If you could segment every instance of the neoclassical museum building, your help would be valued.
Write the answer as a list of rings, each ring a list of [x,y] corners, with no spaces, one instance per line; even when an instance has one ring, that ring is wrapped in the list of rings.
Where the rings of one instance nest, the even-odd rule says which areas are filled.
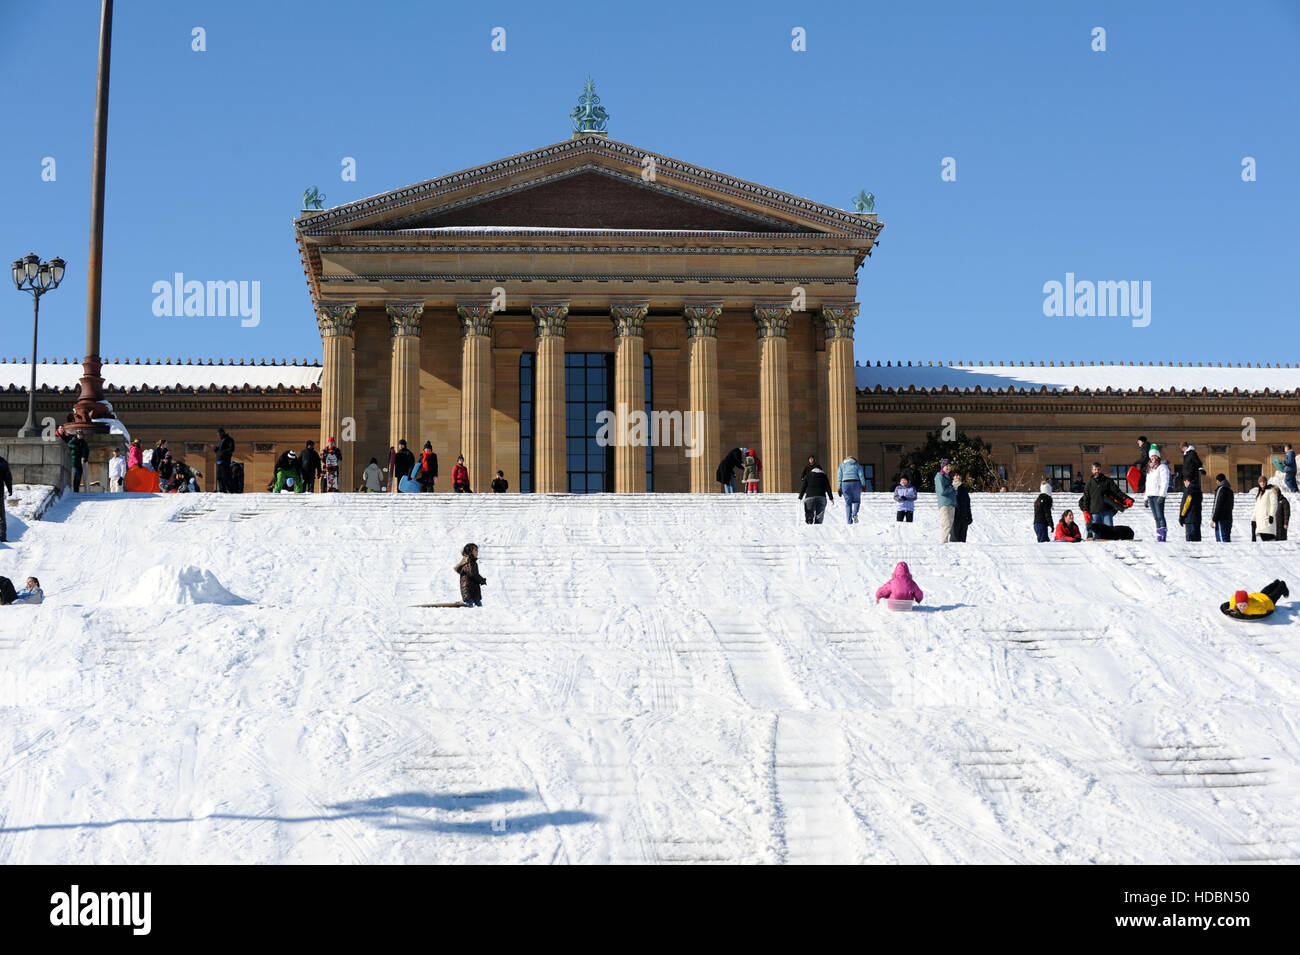
[[[248,490],[264,488],[280,451],[337,436],[344,453],[344,489],[355,489],[371,456],[383,463],[400,438],[417,450],[428,440],[440,457],[439,491],[446,490],[456,454],[464,454],[474,490],[486,490],[497,469],[521,492],[713,492],[718,461],[733,446],[755,447],[763,464],[761,491],[792,491],[809,453],[831,466],[854,453],[879,490],[892,481],[902,456],[948,423],[989,443],[1011,489],[1036,489],[1044,477],[1060,488],[1095,459],[1118,475],[1136,458],[1139,433],[1166,447],[1192,440],[1211,474],[1222,469],[1240,486],[1271,470],[1271,457],[1300,430],[1300,366],[1260,365],[940,362],[931,355],[903,362],[865,342],[854,359],[858,275],[884,226],[873,213],[841,210],[609,139],[593,96],[583,96],[569,140],[337,207],[302,212],[294,227],[323,353],[323,361],[108,360],[103,368],[106,398],[143,444],[167,437],[176,455],[202,468],[207,489],[215,488],[212,444],[218,424],[235,434]],[[66,362],[39,366],[37,412],[61,420],[74,399],[78,369]],[[17,360],[0,360],[0,429],[24,420],[29,368]],[[637,412],[648,412],[652,428],[636,427]]]

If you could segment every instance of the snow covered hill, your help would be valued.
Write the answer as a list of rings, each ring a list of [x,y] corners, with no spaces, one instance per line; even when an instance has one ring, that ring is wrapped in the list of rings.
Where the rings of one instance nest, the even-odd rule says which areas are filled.
[[[976,495],[970,544],[935,545],[932,495],[923,495],[915,525],[896,525],[887,495],[868,495],[860,526],[846,527],[837,501],[825,526],[804,526],[792,496],[547,497],[426,495],[67,496],[0,550],[0,575],[42,578],[44,606],[0,608],[0,863],[139,862],[960,862],[1181,863],[1300,860],[1300,544],[1249,544],[1248,500],[1238,506],[1237,543],[1033,544],[1030,495]],[[1217,610],[1235,588],[1257,589],[1280,576],[1297,592],[1267,623],[1233,623]],[[480,543],[484,610],[418,607],[456,599],[455,563],[465,542]],[[901,615],[873,605],[873,591],[904,558],[927,597],[919,611]],[[1149,540],[1150,517],[1136,508],[1130,522]]]

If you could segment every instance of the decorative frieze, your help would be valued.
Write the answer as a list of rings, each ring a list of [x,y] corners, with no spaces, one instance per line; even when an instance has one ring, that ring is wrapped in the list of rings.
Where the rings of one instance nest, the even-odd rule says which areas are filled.
[[[722,313],[722,304],[709,304],[689,304],[684,307],[683,314],[689,338],[704,337],[716,337],[718,322]]]
[[[825,335],[827,339],[843,338],[852,339],[854,331],[854,322],[859,312],[859,306],[856,302],[847,304],[823,305],[821,310],[825,331]]]
[[[351,337],[354,333],[356,309],[355,303],[324,303],[317,305],[316,310],[318,325],[322,338],[341,336]]]
[[[466,337],[475,336],[489,336],[491,332],[493,311],[490,303],[457,304],[457,311],[459,316],[462,336]]]
[[[421,335],[423,303],[388,303],[386,307],[389,318],[391,333],[393,337],[406,336],[417,337]]]
[[[793,310],[787,305],[755,305],[754,310],[754,320],[759,339],[778,337],[787,338],[789,316]]]
[[[618,303],[611,305],[611,314],[616,338],[631,337],[643,337],[645,320],[648,310],[648,303]]]
[[[569,305],[565,303],[535,304],[531,308],[537,338],[550,337],[564,337],[566,328]]]

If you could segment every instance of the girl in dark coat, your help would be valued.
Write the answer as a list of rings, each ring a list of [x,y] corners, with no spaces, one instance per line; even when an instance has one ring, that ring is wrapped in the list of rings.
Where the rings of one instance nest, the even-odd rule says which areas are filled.
[[[956,503],[950,541],[955,542],[966,542],[966,536],[968,528],[973,521],[970,500],[969,491],[959,473],[953,471],[953,482],[956,494]]]
[[[1033,525],[1038,542],[1047,542],[1049,538],[1049,531],[1053,525],[1051,511],[1053,500],[1051,493],[1051,485],[1045,482],[1040,487],[1040,493],[1035,500],[1034,509]]]
[[[481,587],[487,583],[486,579],[479,574],[478,565],[478,549],[475,543],[467,543],[462,550],[462,558],[455,568],[460,578],[460,591],[462,603],[470,607],[482,607],[481,596]]]

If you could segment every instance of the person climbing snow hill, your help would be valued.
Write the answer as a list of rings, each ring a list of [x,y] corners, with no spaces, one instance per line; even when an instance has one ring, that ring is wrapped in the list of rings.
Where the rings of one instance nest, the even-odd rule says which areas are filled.
[[[894,602],[906,602],[913,601],[918,604],[923,601],[923,593],[912,577],[907,562],[900,561],[896,565],[892,577],[877,589],[875,596],[877,604],[882,598],[891,602],[891,609],[895,609]]]
[[[1165,515],[1165,503],[1171,484],[1171,475],[1167,464],[1162,462],[1159,452],[1153,449],[1149,453],[1149,464],[1145,480],[1146,494],[1146,503],[1152,514],[1156,529],[1157,541],[1165,543],[1167,536],[1167,525]]]
[[[819,466],[815,466],[804,476],[799,494],[799,500],[804,501],[805,524],[822,524],[828,501],[834,502],[829,478]]]
[[[462,550],[462,560],[454,567],[460,578],[460,591],[462,602],[469,607],[482,607],[481,592],[481,587],[487,583],[486,579],[479,574],[478,565],[478,546],[473,543],[467,543]]]
[[[1243,590],[1236,591],[1232,599],[1219,607],[1225,615],[1239,619],[1260,620],[1271,615],[1282,598],[1289,597],[1289,589],[1284,581],[1276,578],[1259,593],[1248,593]]]

